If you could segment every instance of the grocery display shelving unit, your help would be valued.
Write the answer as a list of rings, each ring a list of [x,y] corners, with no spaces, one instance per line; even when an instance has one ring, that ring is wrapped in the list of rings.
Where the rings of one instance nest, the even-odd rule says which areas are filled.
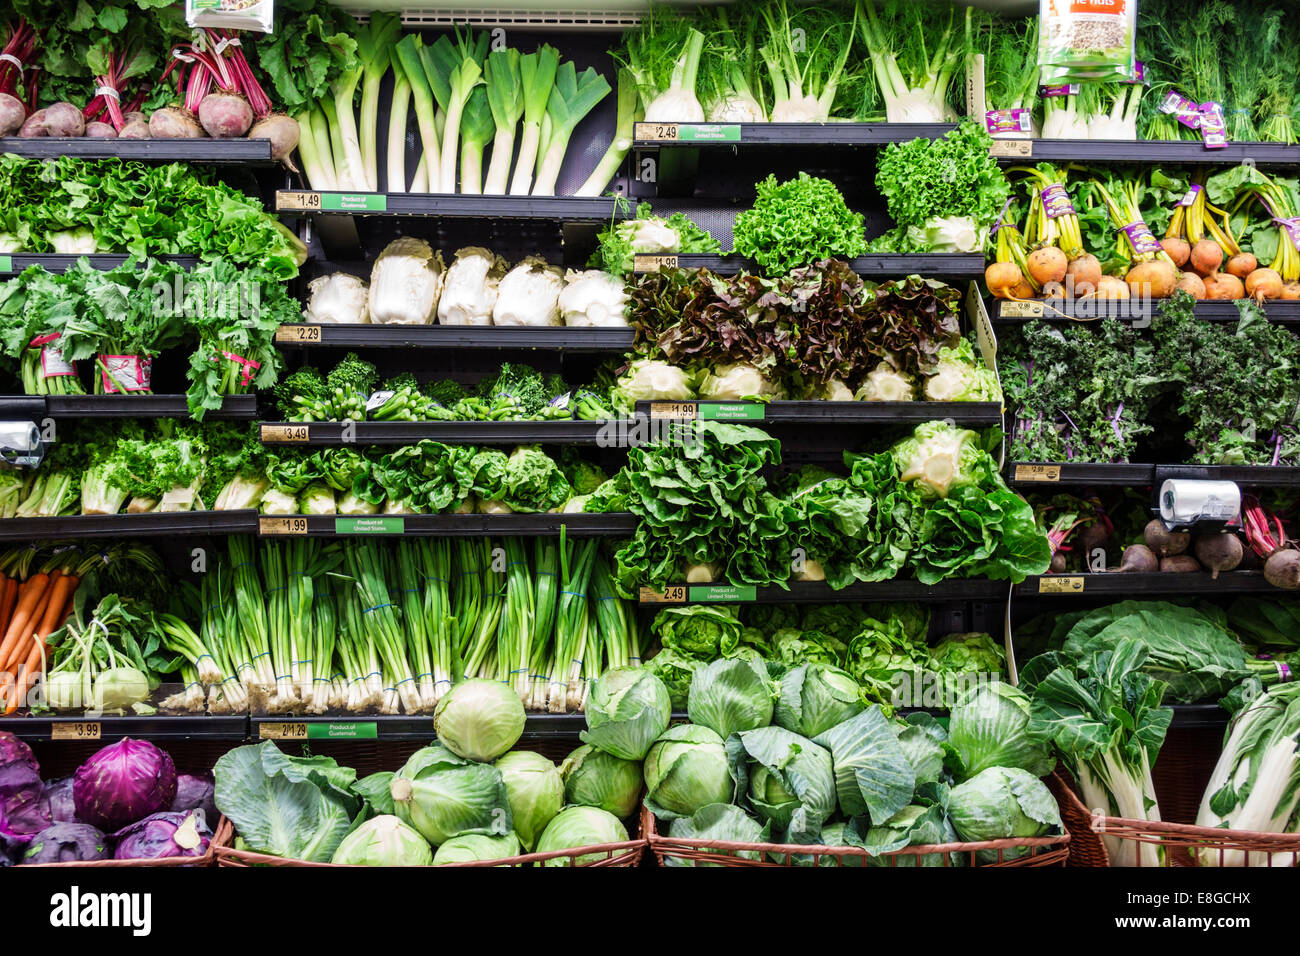
[[[51,272],[64,272],[84,257],[92,268],[107,271],[121,266],[131,257],[126,254],[95,254],[83,256],[72,254],[43,253],[39,254],[15,253],[2,253],[0,257],[0,276],[16,275],[33,266],[40,266]],[[188,268],[198,264],[198,257],[192,256],[163,254],[154,257]]]
[[[735,215],[752,201],[754,183],[771,171],[783,178],[808,165],[831,173],[874,237],[890,227],[873,184],[874,152],[892,143],[947,134],[953,124],[638,124],[628,161],[606,197],[525,197],[312,190],[273,166],[267,141],[0,139],[0,151],[36,158],[103,157],[249,168],[270,208],[296,229],[311,249],[304,278],[338,268],[366,276],[377,252],[396,235],[419,235],[447,254],[459,246],[500,243],[513,260],[536,250],[572,268],[584,265],[600,228],[632,213],[637,200],[650,201],[656,213],[686,212],[730,249]],[[793,582],[788,589],[684,584],[638,595],[641,613],[687,603],[927,602],[952,631],[997,629],[1014,604],[1072,608],[1091,598],[1262,593],[1272,590],[1258,573],[1220,575],[1126,574],[1045,575],[1022,582],[952,579],[929,587],[908,579],[853,585],[836,592],[821,582]],[[276,516],[237,511],[0,520],[0,539],[7,542],[129,538],[170,539],[180,547],[225,535],[348,537],[375,535],[526,536],[628,537],[637,525],[627,514]],[[347,349],[425,372],[520,355],[526,360],[589,363],[627,353],[636,339],[632,329],[302,324],[284,325],[275,338],[290,362],[325,363]],[[1001,425],[1002,408],[986,403],[773,402],[642,403],[636,411],[651,418],[728,420],[771,429],[792,452],[787,458],[838,455],[849,441],[906,430],[925,420],[948,419],[967,428]],[[163,716],[86,718],[0,717],[0,727],[34,740],[110,739],[123,734],[161,739],[258,740],[377,739],[426,740],[433,735],[431,717],[382,715],[197,717]],[[279,423],[256,396],[236,396],[206,418],[260,421],[262,441],[271,446],[401,445],[420,440],[498,446],[525,444],[596,446],[608,421]],[[1199,143],[999,140],[992,153],[1008,165],[1042,160],[1188,164],[1300,164],[1300,145],[1238,144],[1208,154]],[[1171,475],[1221,478],[1269,487],[1300,487],[1300,469],[1216,468],[1009,461],[1006,478],[1019,491],[1098,485],[1146,488]],[[0,413],[15,418],[179,418],[188,415],[184,395],[0,397]],[[850,268],[871,281],[914,275],[947,280],[962,287],[985,272],[982,255],[872,255],[851,260]],[[560,183],[562,193],[586,178],[613,123],[612,96],[578,127]],[[1085,321],[1092,318],[1081,305],[987,302],[995,327],[1029,320]],[[720,255],[636,256],[635,271],[706,268],[724,274],[755,267],[740,256]],[[580,714],[529,714],[524,738],[575,738],[584,723]],[[65,270],[77,256],[0,254],[0,276],[36,265]],[[557,43],[576,45],[601,63],[609,35],[577,30]],[[1175,725],[1219,726],[1216,706],[1176,708]],[[1195,310],[1207,321],[1234,321],[1238,312],[1231,302],[1203,302]],[[1270,303],[1270,320],[1300,323],[1300,302]],[[1130,303],[1114,303],[1119,318],[1142,321],[1151,315]],[[127,260],[127,255],[94,255],[90,264],[108,270]],[[655,161],[662,176],[638,178],[645,160]],[[192,266],[196,257],[174,256],[173,261]],[[671,175],[669,155],[682,161]],[[851,161],[837,165],[832,149]]]
[[[989,304],[991,322],[1002,325],[1022,324],[1035,319],[1048,322],[1090,322],[1108,318],[1135,323],[1149,323],[1158,311],[1158,301],[1127,300],[1017,301],[994,299]],[[1195,303],[1194,312],[1198,319],[1216,322],[1236,322],[1241,315],[1234,301],[1203,301]],[[1284,324],[1300,323],[1300,301],[1272,300],[1266,305],[1269,321]]]

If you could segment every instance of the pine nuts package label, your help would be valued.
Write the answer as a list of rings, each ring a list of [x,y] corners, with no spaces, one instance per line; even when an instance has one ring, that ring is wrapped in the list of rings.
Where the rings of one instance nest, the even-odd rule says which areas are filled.
[[[1039,0],[1040,26],[1039,63],[1041,67],[1060,67],[1094,72],[1098,70],[1113,71],[1127,78],[1134,76],[1137,0]]]

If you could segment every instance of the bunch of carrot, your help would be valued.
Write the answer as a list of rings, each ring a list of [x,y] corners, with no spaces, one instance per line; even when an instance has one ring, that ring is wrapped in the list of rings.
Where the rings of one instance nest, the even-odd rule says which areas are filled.
[[[0,622],[3,638],[0,642],[0,695],[4,701],[4,714],[12,714],[26,697],[36,677],[44,668],[48,637],[64,623],[73,610],[73,598],[82,576],[102,558],[98,554],[87,558],[78,549],[66,548],[44,555],[32,548],[22,548],[0,558]]]

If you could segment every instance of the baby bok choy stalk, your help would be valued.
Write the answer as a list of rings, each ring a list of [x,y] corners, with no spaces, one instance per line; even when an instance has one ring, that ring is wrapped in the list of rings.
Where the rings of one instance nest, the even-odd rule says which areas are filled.
[[[591,67],[579,74],[571,61],[561,65],[556,73],[555,84],[548,99],[546,116],[549,121],[549,133],[545,140],[545,151],[540,160],[531,195],[544,196],[555,195],[556,184],[562,167],[569,141],[576,126],[611,90],[607,81]]]
[[[630,70],[621,67],[617,79],[617,116],[615,130],[610,144],[601,160],[585,182],[575,191],[574,196],[600,196],[621,167],[633,143],[635,125],[640,115],[639,108],[640,96]]]
[[[1300,785],[1300,684],[1288,683],[1275,686],[1256,697],[1235,717],[1226,736],[1222,754],[1207,785],[1196,820],[1198,826],[1268,833],[1296,832],[1300,822]],[[1275,863],[1267,852],[1249,854],[1241,850],[1224,851],[1207,846],[1197,852],[1200,866],[1269,866]],[[1281,856],[1277,863],[1284,863],[1287,857]]]
[[[1172,709],[1159,706],[1168,685],[1142,671],[1149,652],[1137,639],[1122,639],[1107,650],[1076,658],[1057,653],[1042,654],[1028,663],[1021,675],[1021,686],[1033,695],[1027,732],[1032,739],[1052,742],[1080,787],[1085,805],[1096,814],[1130,820],[1159,822],[1160,815],[1150,771],[1172,719]],[[1161,851],[1154,845],[1102,834],[1113,866],[1159,866]]]
[[[559,66],[559,53],[554,47],[544,44],[535,53],[523,55],[520,60],[520,75],[523,98],[523,122],[519,152],[509,190],[511,195],[529,195],[532,184],[534,169],[540,155],[541,129]]]
[[[504,48],[489,52],[484,68],[486,91],[494,128],[491,156],[482,192],[489,195],[504,195],[507,191],[517,129],[524,112],[524,92],[521,75],[521,55],[515,48]]]

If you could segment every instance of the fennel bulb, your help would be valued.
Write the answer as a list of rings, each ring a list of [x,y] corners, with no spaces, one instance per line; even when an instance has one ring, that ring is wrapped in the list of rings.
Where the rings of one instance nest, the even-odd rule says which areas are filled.
[[[699,63],[704,45],[704,35],[697,30],[691,29],[672,70],[669,86],[656,94],[645,106],[645,120],[651,122],[703,122],[706,116],[696,94],[696,85]]]
[[[712,123],[761,123],[769,121],[761,106],[750,94],[733,91],[711,105],[707,113],[707,120]]]
[[[313,279],[308,285],[309,299],[302,315],[307,322],[325,324],[366,324],[370,323],[369,306],[369,287],[364,279],[345,273],[335,273]]]
[[[564,284],[560,268],[550,266],[540,257],[532,256],[525,259],[500,280],[497,299],[492,311],[492,324],[506,326],[558,326],[562,324],[558,303]]]
[[[441,297],[438,303],[437,314],[439,324],[485,326],[492,324],[492,315],[498,296],[500,282],[508,268],[504,259],[481,247],[466,247],[457,251],[455,260],[447,270]]]
[[[402,236],[389,244],[376,259],[372,270],[368,300],[369,321],[376,324],[429,324],[439,301],[445,277],[441,253],[436,253],[425,240]]]
[[[558,309],[565,325],[570,326],[598,327],[627,326],[628,322],[625,313],[628,301],[623,279],[599,270],[566,272],[566,284],[558,299]]]

